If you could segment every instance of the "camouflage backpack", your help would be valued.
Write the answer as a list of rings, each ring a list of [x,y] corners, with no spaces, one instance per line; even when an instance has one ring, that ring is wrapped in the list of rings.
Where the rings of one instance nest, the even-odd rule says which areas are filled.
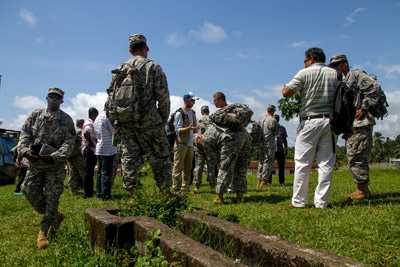
[[[389,104],[388,104],[386,96],[383,90],[377,80],[375,76],[373,77],[376,82],[374,88],[375,86],[376,91],[375,93],[376,97],[373,102],[374,103],[370,104],[369,110],[372,115],[377,118],[382,120],[386,115],[387,117]]]
[[[253,114],[253,112],[247,105],[243,104],[232,104],[218,110],[210,115],[210,120],[218,126],[229,129],[235,131],[240,130],[246,127],[250,121]]]
[[[144,92],[146,89],[146,69],[143,67],[152,60],[145,60],[135,65],[135,60],[123,64],[117,69],[112,70],[112,75],[113,77],[109,89],[107,90],[108,94],[108,98],[106,104],[106,110],[108,118],[113,122],[124,123],[135,123],[140,122],[143,115],[146,111],[146,106],[148,102],[144,98]]]
[[[383,119],[388,113],[388,109],[389,105],[385,94],[378,81],[376,76],[369,74],[364,71],[360,70],[354,70],[357,71],[361,71],[370,78],[363,78],[360,82],[367,88],[371,89],[367,92],[362,93],[358,91],[360,90],[355,89],[357,95],[356,96],[355,106],[358,107],[363,103],[364,98],[368,98],[367,104],[368,102],[368,110],[375,118],[379,119]],[[351,89],[355,85],[350,85]]]

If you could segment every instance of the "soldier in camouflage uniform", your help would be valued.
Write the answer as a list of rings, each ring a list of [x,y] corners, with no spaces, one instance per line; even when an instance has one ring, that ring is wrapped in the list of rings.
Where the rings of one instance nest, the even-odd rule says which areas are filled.
[[[200,140],[202,135],[204,135],[211,122],[210,123],[209,115],[210,111],[208,106],[201,106],[201,113],[202,117],[198,121],[198,133],[195,142],[194,150],[195,152],[195,160],[194,179],[194,183],[195,187],[194,191],[197,192],[201,184],[202,176],[205,164],[206,164],[206,153],[202,144],[196,141]],[[210,181],[208,176],[207,179],[211,187],[215,187],[215,181]]]
[[[167,78],[160,65],[147,58],[149,50],[145,36],[138,34],[134,34],[129,37],[130,46],[129,50],[133,56],[127,63],[136,67],[141,66],[140,69],[143,70],[145,76],[145,89],[141,96],[144,99],[148,100],[145,112],[141,116],[141,123],[119,123],[115,126],[120,142],[122,153],[121,163],[123,172],[123,177],[124,187],[128,192],[133,193],[138,183],[138,172],[140,167],[144,162],[144,156],[148,156],[150,161],[157,186],[162,189],[169,188],[171,181],[171,164],[169,156],[169,146],[164,127],[168,119],[170,111],[170,102]]]
[[[245,124],[234,130],[216,124],[211,117],[211,123],[202,140],[207,156],[207,165],[209,180],[216,181],[216,192],[218,195],[214,202],[216,204],[224,204],[224,194],[230,185],[232,186],[232,191],[236,193],[236,197],[235,202],[238,203],[242,201],[243,195],[247,190],[247,182],[246,178],[251,145],[251,138],[245,128],[250,121],[251,116]],[[214,93],[213,99],[215,106],[222,111],[226,110],[231,106],[226,103],[225,95],[221,92]],[[219,163],[219,168],[217,174],[217,178],[215,178],[217,166]],[[235,115],[231,119],[236,120]],[[239,107],[240,104],[233,104]]]
[[[80,189],[82,189],[83,185],[83,181],[85,177],[85,170],[84,159],[82,155],[81,149],[82,141],[82,128],[85,121],[81,119],[76,121],[76,126],[78,130],[77,130],[74,148],[71,157],[67,161],[70,171],[70,178],[68,184],[70,189],[73,194],[78,194]]]
[[[369,111],[369,106],[374,103],[373,92],[377,85],[377,81],[372,77],[362,70],[358,69],[350,70],[348,61],[346,55],[342,54],[334,55],[330,60],[330,66],[334,68],[344,76],[344,80],[349,88],[355,89],[360,95],[361,103],[355,103],[357,109],[355,119],[353,125],[353,134],[347,138],[346,144],[348,163],[349,168],[357,185],[357,190],[350,195],[350,198],[354,200],[361,200],[369,197],[370,193],[368,188],[369,180],[369,157],[372,147],[372,141],[373,127],[375,124],[375,120],[373,116]]]
[[[47,109],[39,109],[31,113],[23,125],[18,146],[18,153],[30,161],[28,172],[22,187],[27,199],[36,211],[44,215],[41,224],[41,228],[37,240],[37,245],[39,249],[45,249],[48,245],[47,235],[58,228],[64,218],[62,214],[58,212],[59,199],[63,191],[63,185],[65,174],[65,160],[71,155],[75,141],[75,131],[73,122],[70,116],[59,109],[62,102],[64,93],[61,89],[55,88],[50,88],[48,92],[47,101]]]
[[[257,175],[258,179],[257,189],[262,189],[269,183],[272,176],[273,170],[273,166],[275,158],[276,142],[276,137],[278,129],[278,124],[274,116],[276,109],[275,105],[270,105],[267,109],[266,114],[264,118],[260,123],[263,133],[263,140],[261,157],[259,161],[258,171]]]

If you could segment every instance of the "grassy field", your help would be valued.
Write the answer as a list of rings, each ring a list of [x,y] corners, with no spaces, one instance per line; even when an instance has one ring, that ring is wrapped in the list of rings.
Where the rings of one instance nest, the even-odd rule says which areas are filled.
[[[277,235],[293,242],[315,248],[327,250],[339,255],[348,256],[367,264],[378,266],[400,266],[400,171],[392,169],[375,169],[371,170],[373,196],[371,200],[354,203],[347,203],[347,195],[355,188],[348,172],[344,170],[336,171],[333,182],[332,199],[333,208],[324,210],[311,208],[301,209],[288,209],[291,193],[291,181],[292,177],[288,177],[287,187],[279,187],[275,177],[273,185],[263,192],[255,191],[255,176],[249,176],[249,191],[242,204],[237,205],[229,204],[215,207],[211,202],[214,196],[207,185],[202,186],[200,195],[189,194],[191,205],[218,213],[222,217],[233,215],[239,217],[240,223],[267,233]],[[85,209],[89,207],[124,206],[128,196],[121,188],[120,178],[114,186],[115,201],[105,202],[77,197],[65,192],[62,197],[60,210],[67,216],[59,232],[46,251],[39,251],[34,247],[40,220],[23,197],[17,197],[12,194],[14,186],[4,186],[0,188],[0,266],[116,266],[123,265],[124,255],[116,252],[111,254],[99,253],[93,254],[89,246],[83,215]],[[144,182],[147,188],[153,189],[154,185],[151,178],[147,177]],[[310,193],[315,188],[316,176],[314,172],[311,181]],[[310,204],[312,204],[312,194],[310,194]]]

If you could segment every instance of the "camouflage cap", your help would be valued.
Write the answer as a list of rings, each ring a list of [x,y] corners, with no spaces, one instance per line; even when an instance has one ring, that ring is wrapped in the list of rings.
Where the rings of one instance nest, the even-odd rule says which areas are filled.
[[[271,104],[271,105],[268,106],[267,109],[270,110],[276,111],[276,106]]]
[[[209,112],[209,107],[206,105],[202,106],[201,107],[201,112]]]
[[[64,91],[61,89],[54,87],[50,88],[48,90],[48,95],[51,94],[56,94],[62,97],[64,97]]]
[[[147,41],[147,40],[145,36],[141,34],[134,34],[129,36],[129,40],[130,44],[136,44],[145,43],[146,45]]]
[[[338,63],[341,62],[348,61],[346,55],[344,54],[337,54],[333,56],[330,59],[330,64]]]

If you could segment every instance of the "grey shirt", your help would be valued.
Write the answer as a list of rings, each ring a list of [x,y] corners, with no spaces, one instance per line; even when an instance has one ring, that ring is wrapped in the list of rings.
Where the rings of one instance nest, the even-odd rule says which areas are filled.
[[[195,112],[191,109],[187,111],[184,111],[185,116],[186,114],[187,121],[185,121],[180,111],[176,112],[175,117],[175,126],[177,137],[177,143],[182,144],[184,144],[188,146],[193,146],[194,138],[194,134],[192,129],[189,130],[187,134],[183,135],[181,134],[180,136],[179,131],[179,129],[184,128],[191,124],[196,125],[197,122]]]
[[[293,91],[300,93],[302,99],[301,104],[300,116],[306,116],[326,114],[332,115],[333,111],[333,106],[335,94],[339,83],[337,71],[321,63],[316,63],[299,71],[294,77],[286,86]]]

